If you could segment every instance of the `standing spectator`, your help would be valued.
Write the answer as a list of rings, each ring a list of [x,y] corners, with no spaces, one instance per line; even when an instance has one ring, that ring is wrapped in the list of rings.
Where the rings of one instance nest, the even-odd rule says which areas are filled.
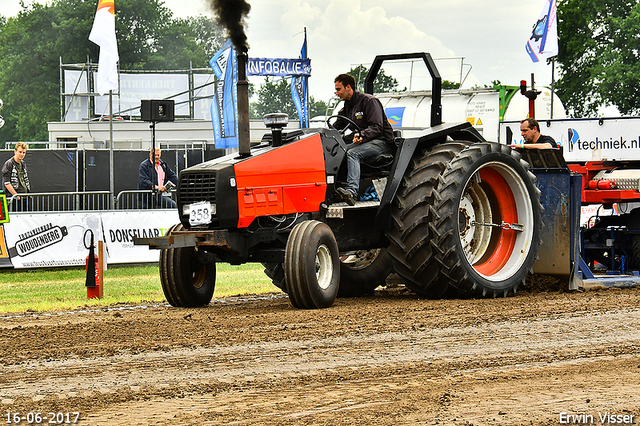
[[[31,201],[28,196],[21,198],[18,194],[24,194],[30,192],[31,190],[27,169],[24,159],[28,148],[27,144],[23,142],[17,142],[14,151],[14,156],[7,160],[2,167],[2,175],[3,185],[7,192],[11,197],[15,196],[16,203],[14,211],[27,211],[31,210]]]
[[[138,190],[150,190],[154,193],[158,192],[154,197],[149,194],[142,194],[139,204],[139,208],[176,208],[176,203],[168,196],[163,196],[163,194],[169,195],[169,190],[178,185],[178,177],[169,167],[165,161],[161,159],[161,148],[155,148],[155,156],[152,148],[149,152],[149,159],[144,160],[139,167],[139,175]],[[150,202],[154,205],[149,206]]]
[[[525,142],[524,143],[523,148],[533,149],[537,149],[558,148],[558,146],[554,139],[550,136],[542,135],[540,131],[540,127],[538,121],[533,118],[528,118],[521,121],[521,134]]]

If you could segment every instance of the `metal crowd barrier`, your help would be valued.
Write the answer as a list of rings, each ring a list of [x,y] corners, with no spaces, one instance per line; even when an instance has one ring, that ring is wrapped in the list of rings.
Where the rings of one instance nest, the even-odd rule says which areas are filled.
[[[69,192],[17,194],[7,199],[8,208],[9,212],[32,211],[46,212],[67,211],[80,211],[109,210],[109,204],[110,191],[96,191],[94,192]]]
[[[166,195],[153,194],[151,190],[129,190],[125,191],[121,191],[117,196],[115,206],[116,209],[125,210],[139,209],[143,210],[163,208],[159,203],[159,197],[168,198],[175,202],[176,198],[175,191],[168,192]]]
[[[24,212],[28,211],[39,212],[84,211],[110,210],[110,203],[111,193],[107,191],[95,191],[91,192],[66,192],[44,193],[31,193],[15,195],[7,198],[8,212]],[[120,192],[117,196],[114,209],[123,210],[131,210],[168,208],[166,200],[163,205],[160,204],[158,194],[152,194],[151,190],[131,190]],[[175,202],[175,192],[171,191],[169,198]]]

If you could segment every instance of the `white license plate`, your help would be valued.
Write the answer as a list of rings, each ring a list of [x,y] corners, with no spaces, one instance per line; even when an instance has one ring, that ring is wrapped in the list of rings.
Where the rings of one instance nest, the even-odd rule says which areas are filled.
[[[211,218],[213,214],[215,214],[214,208],[211,203],[207,202],[199,202],[190,204],[189,213],[189,222],[191,226],[205,225],[211,223]]]

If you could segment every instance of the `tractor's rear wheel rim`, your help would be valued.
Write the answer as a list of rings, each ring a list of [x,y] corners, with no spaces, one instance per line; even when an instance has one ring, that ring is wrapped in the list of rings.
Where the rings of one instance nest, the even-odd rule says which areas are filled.
[[[461,245],[467,260],[478,274],[491,281],[501,281],[507,279],[520,269],[529,254],[534,231],[534,214],[532,202],[525,183],[518,173],[506,163],[491,162],[485,164],[475,172],[466,184],[459,203],[459,215],[458,220]],[[520,230],[504,228],[516,225]]]

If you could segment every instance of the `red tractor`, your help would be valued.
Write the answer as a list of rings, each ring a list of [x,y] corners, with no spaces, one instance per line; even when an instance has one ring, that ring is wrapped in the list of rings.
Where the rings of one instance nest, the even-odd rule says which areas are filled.
[[[353,207],[340,200],[334,189],[346,182],[346,142],[342,139],[348,129],[327,128],[285,131],[277,115],[266,117],[273,132],[264,136],[259,146],[248,148],[248,100],[243,70],[246,57],[239,61],[240,83],[238,87],[241,135],[239,152],[182,170],[176,194],[181,223],[173,226],[163,238],[138,239],[135,243],[161,249],[160,274],[165,297],[172,306],[200,306],[209,303],[214,291],[217,261],[235,264],[260,261],[274,284],[288,294],[293,307],[308,309],[330,307],[338,296],[352,296],[370,293],[395,269],[407,287],[422,296],[433,298],[446,296],[480,297],[506,296],[522,285],[537,256],[540,237],[541,198],[528,165],[513,148],[486,140],[470,123],[441,123],[441,78],[429,53],[377,56],[365,81],[365,92],[372,93],[374,80],[384,60],[422,58],[432,77],[431,126],[414,137],[396,139],[397,150],[392,157],[375,159],[363,174],[361,189],[375,184],[379,201],[359,201]]]

